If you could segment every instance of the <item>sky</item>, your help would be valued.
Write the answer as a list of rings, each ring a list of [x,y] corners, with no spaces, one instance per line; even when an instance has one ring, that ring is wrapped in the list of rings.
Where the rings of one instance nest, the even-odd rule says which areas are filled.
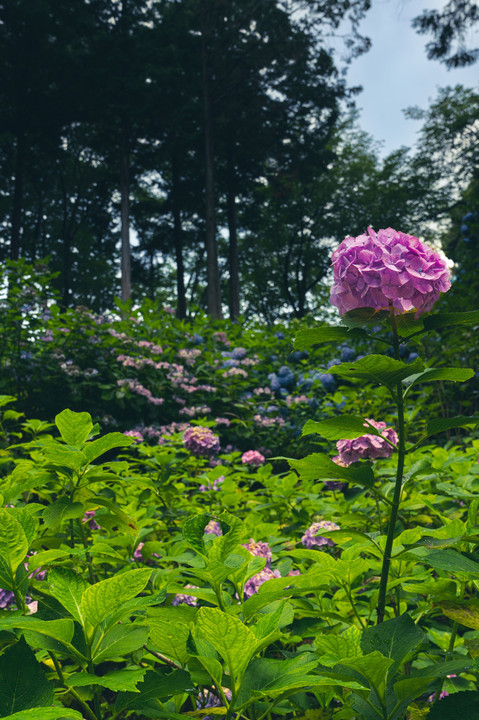
[[[360,127],[382,143],[380,152],[384,155],[404,145],[413,148],[422,121],[406,119],[402,111],[411,105],[426,109],[437,96],[437,88],[462,84],[468,87],[477,87],[479,83],[479,63],[467,68],[448,70],[439,62],[427,59],[425,47],[429,39],[427,35],[419,35],[411,26],[411,20],[425,9],[441,8],[446,4],[446,0],[372,0],[372,7],[361,24],[359,32],[371,38],[372,47],[367,53],[353,60],[347,74],[348,85],[363,85],[363,91],[355,100],[360,113]]]

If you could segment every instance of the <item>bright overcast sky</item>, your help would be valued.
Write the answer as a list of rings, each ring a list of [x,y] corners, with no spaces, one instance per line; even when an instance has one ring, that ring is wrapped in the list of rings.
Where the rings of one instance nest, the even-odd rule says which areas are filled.
[[[425,48],[429,36],[417,34],[411,26],[411,19],[421,13],[422,9],[432,9],[444,6],[447,0],[372,0],[372,6],[361,26],[361,33],[371,38],[372,46],[369,52],[352,61],[347,77],[349,85],[363,85],[363,91],[356,100],[360,113],[360,126],[377,140],[383,142],[382,150],[385,155],[403,145],[410,146],[414,144],[421,125],[420,121],[406,119],[402,111],[411,105],[426,108],[437,96],[437,88],[462,84],[468,87],[478,87],[479,63],[467,68],[448,70],[439,62],[427,59]]]

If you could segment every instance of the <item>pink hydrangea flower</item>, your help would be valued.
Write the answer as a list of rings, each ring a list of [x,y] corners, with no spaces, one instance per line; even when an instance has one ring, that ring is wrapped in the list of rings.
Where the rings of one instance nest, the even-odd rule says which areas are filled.
[[[190,427],[185,430],[183,436],[184,444],[187,450],[197,457],[213,455],[219,452],[220,446],[219,437],[213,433],[210,429],[205,427],[196,426],[194,427]]]
[[[246,464],[251,466],[256,467],[260,466],[265,461],[265,457],[259,452],[255,450],[250,450],[242,454],[241,460],[243,464]]]
[[[379,436],[368,433],[357,438],[339,440],[336,444],[339,455],[333,458],[339,465],[346,466],[363,459],[369,459],[386,458],[392,455],[393,449],[390,444]],[[388,428],[385,422],[376,422],[368,418],[369,423],[378,430],[380,431],[382,436],[397,446],[398,438],[396,431],[392,428]]]
[[[372,228],[368,228],[368,233],[356,237],[347,237],[332,254],[332,261],[334,280],[330,297],[331,302],[338,307],[341,315],[358,308],[365,307],[381,310],[388,309],[390,302],[397,313],[404,313],[416,309],[416,316],[430,311],[442,292],[446,292],[451,286],[450,271],[444,258],[415,237],[389,228],[380,230],[376,233]]]
[[[334,540],[318,535],[321,530],[330,531],[338,530],[341,528],[331,521],[323,520],[312,524],[301,538],[301,542],[306,548],[310,549],[323,546],[335,546]]]

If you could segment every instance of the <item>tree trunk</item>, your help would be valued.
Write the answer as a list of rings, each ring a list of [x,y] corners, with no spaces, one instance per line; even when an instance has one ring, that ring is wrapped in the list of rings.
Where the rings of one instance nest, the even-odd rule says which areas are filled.
[[[10,256],[12,260],[18,260],[20,256],[21,248],[22,227],[23,193],[23,188],[26,148],[26,136],[24,130],[20,129],[17,135],[15,162],[15,172],[12,209],[11,228],[11,239]]]
[[[175,254],[177,271],[176,275],[177,295],[177,301],[176,316],[180,319],[185,319],[187,310],[184,274],[183,247],[182,229],[180,199],[179,175],[177,151],[175,147],[173,151],[172,162],[172,193],[173,227]]]
[[[237,320],[240,315],[239,266],[237,232],[237,216],[236,195],[233,188],[233,183],[231,182],[228,189],[227,196],[227,208],[229,239],[229,311],[231,320]]]
[[[130,231],[129,208],[129,140],[127,128],[125,122],[123,122],[121,132],[120,163],[120,182],[121,204],[121,301],[128,301],[131,297],[131,290]]]
[[[207,305],[208,313],[214,318],[222,318],[220,281],[218,263],[216,233],[215,210],[213,137],[213,119],[211,95],[207,50],[207,23],[205,7],[205,0],[201,0],[200,4],[201,24],[201,49],[202,83],[204,114],[205,178],[206,224],[206,249],[207,271]]]

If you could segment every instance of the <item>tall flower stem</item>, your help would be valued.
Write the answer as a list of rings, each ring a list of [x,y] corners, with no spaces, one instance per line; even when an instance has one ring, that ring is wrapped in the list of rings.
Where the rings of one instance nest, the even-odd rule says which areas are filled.
[[[384,621],[387,587],[391,558],[397,518],[399,509],[402,487],[405,456],[405,434],[403,388],[401,383],[399,382],[396,387],[395,399],[397,404],[398,424],[398,456],[395,485],[388,528],[381,572],[377,611],[377,625]],[[392,306],[390,306],[390,313],[393,336],[393,345],[395,357],[399,361],[399,340],[395,315]]]

